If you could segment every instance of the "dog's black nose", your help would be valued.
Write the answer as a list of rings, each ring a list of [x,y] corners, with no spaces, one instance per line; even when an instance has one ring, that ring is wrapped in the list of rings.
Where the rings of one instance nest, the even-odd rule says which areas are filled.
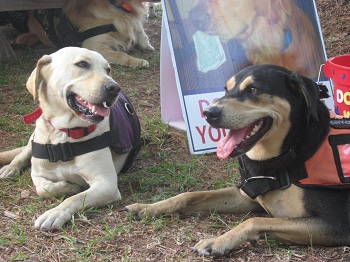
[[[216,106],[211,106],[203,110],[203,114],[205,115],[206,119],[209,124],[217,123],[220,120],[222,111],[221,110],[221,109]]]
[[[106,84],[105,84],[104,88],[105,90],[108,94],[109,95],[113,96],[117,96],[121,89],[119,85],[115,82],[110,82]]]
[[[205,31],[209,28],[211,23],[211,19],[209,14],[204,5],[197,5],[191,9],[189,15],[189,19],[194,26],[197,30]]]

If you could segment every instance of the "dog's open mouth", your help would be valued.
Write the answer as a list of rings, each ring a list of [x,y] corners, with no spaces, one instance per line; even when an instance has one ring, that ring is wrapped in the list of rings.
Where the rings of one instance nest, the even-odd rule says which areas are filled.
[[[78,116],[86,118],[89,122],[97,123],[103,120],[104,118],[105,117],[109,115],[110,111],[110,107],[114,104],[114,99],[113,102],[105,102],[97,104],[95,103],[88,102],[78,95],[74,93],[70,93],[67,97],[67,102],[69,106]]]
[[[225,159],[230,156],[235,157],[243,154],[249,151],[271,128],[273,121],[271,117],[266,117],[258,120],[252,123],[247,126],[240,129],[230,129],[229,134],[218,143],[217,150],[217,156],[222,159]]]

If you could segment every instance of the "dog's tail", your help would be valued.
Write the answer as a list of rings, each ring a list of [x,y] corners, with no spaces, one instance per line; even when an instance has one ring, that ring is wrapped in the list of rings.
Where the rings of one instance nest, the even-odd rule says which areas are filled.
[[[8,164],[19,154],[22,152],[25,147],[25,146],[22,147],[13,149],[8,151],[0,152],[0,166]]]

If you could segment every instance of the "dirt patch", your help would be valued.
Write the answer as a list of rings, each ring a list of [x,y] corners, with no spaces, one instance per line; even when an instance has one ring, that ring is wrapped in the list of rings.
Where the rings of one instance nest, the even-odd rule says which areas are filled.
[[[349,29],[350,25],[350,18],[349,14],[350,10],[350,0],[337,0],[333,1],[321,0],[317,0],[316,2],[321,25],[325,44],[327,56],[332,57],[344,54],[350,54],[350,43],[349,45],[350,31]]]

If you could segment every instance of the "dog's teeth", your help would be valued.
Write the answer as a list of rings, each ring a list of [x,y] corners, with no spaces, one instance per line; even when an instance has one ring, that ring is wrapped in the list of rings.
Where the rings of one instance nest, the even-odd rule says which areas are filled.
[[[79,96],[77,96],[77,100],[82,101],[80,102],[86,103],[86,101],[82,98]]]
[[[96,112],[96,107],[94,105],[91,110],[94,115]]]
[[[256,132],[261,128],[263,124],[263,120],[261,120],[258,124],[254,126],[253,131]]]
[[[249,135],[247,135],[246,139],[247,139],[255,135],[257,133],[253,130]]]
[[[104,102],[103,105],[106,109],[107,107],[108,109],[107,102]]]
[[[246,138],[250,138],[250,137],[255,135],[259,130],[262,126],[263,124],[263,120],[260,120],[258,124],[254,126],[253,130],[251,132]]]

